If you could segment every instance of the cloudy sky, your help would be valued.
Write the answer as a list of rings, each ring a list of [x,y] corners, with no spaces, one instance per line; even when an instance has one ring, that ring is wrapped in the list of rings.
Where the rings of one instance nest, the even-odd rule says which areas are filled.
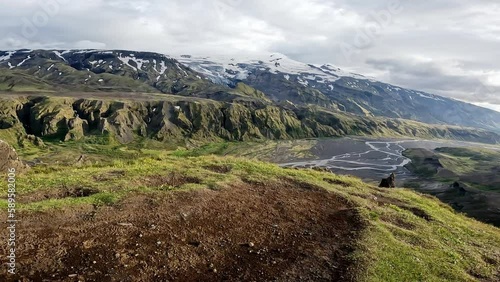
[[[309,63],[328,63],[387,82],[475,103],[500,110],[500,16],[500,5],[496,0],[267,0],[100,0],[0,0],[0,49],[39,48],[67,49],[72,48],[125,49],[160,52],[167,54],[189,54],[207,55],[214,54],[279,52],[297,60]]]

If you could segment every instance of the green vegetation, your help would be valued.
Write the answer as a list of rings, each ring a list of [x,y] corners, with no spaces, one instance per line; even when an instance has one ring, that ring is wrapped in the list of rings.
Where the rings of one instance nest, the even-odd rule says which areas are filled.
[[[56,88],[47,82],[32,76],[26,72],[20,71],[15,71],[4,69],[0,69],[0,91],[25,92],[30,92],[34,91],[41,92],[53,92]]]
[[[233,88],[213,84],[173,60],[161,57],[164,70],[161,74],[156,63],[140,69],[116,59],[121,51],[114,51],[115,59],[103,66],[91,62],[99,62],[100,54],[92,54],[78,65],[71,66],[46,56],[35,56],[18,70],[0,69],[0,137],[15,147],[19,156],[34,167],[17,176],[17,211],[28,215],[55,210],[73,212],[78,209],[94,211],[117,208],[128,199],[139,196],[149,199],[168,197],[179,191],[192,190],[210,192],[250,185],[282,187],[288,183],[296,183],[298,187],[326,189],[349,205],[360,219],[359,233],[350,244],[354,250],[350,256],[359,281],[492,281],[500,279],[500,230],[466,217],[434,198],[403,189],[379,189],[356,178],[311,170],[284,169],[255,159],[286,161],[286,157],[307,158],[316,140],[296,140],[306,138],[336,137],[349,135],[394,137],[445,138],[500,144],[500,135],[486,131],[459,127],[431,125],[408,120],[373,117],[382,113],[359,99],[332,100],[319,90],[305,87],[293,88],[290,81],[284,82],[286,90],[270,96],[244,83],[239,83]],[[444,181],[459,179],[483,189],[497,185],[498,178],[491,178],[492,173],[500,175],[497,154],[484,150],[468,151],[444,148],[433,152],[414,150],[406,152],[414,160],[410,168],[419,174]],[[0,209],[8,206],[7,198],[0,197]],[[26,97],[25,91],[39,96]],[[137,92],[131,96],[120,92]]]
[[[59,144],[47,143],[46,148],[38,150],[38,156],[48,162],[44,165],[39,165],[18,178],[19,207],[21,211],[36,212],[51,209],[75,209],[83,205],[92,205],[96,207],[119,204],[122,200],[137,194],[157,196],[185,189],[208,189],[217,190],[246,182],[267,184],[272,183],[278,184],[282,181],[294,181],[327,189],[355,206],[364,225],[359,242],[352,242],[355,250],[351,258],[355,263],[359,281],[492,281],[497,278],[500,265],[500,232],[497,228],[475,221],[455,212],[448,206],[429,196],[424,196],[405,189],[378,189],[355,178],[310,170],[284,169],[272,164],[233,157],[221,157],[207,154],[222,154],[235,147],[232,143],[211,144],[192,150],[178,150],[144,149],[114,143],[103,137],[94,137],[81,142],[71,142]],[[78,155],[83,152],[88,155],[84,162],[76,162]],[[8,202],[4,198],[0,202],[1,208],[5,208]],[[27,154],[21,150],[20,154],[28,157],[32,152]],[[489,158],[474,156],[470,158]]]
[[[293,140],[307,138],[337,137],[349,135],[384,137],[406,137],[454,139],[483,142],[495,144],[500,142],[500,136],[486,131],[448,126],[429,125],[408,120],[362,117],[312,106],[301,108],[290,109],[263,103],[245,103],[249,101],[225,102],[208,99],[167,95],[157,96],[163,94],[138,95],[134,100],[131,96],[113,99],[101,93],[87,95],[96,95],[101,98],[85,98],[54,96],[25,97],[11,93],[0,99],[0,117],[2,130],[0,137],[13,144],[20,143],[28,135],[65,141],[79,140],[85,136],[109,134],[118,141],[125,144],[134,142],[138,139],[147,138],[165,143],[186,144],[190,142],[204,143],[230,141]],[[247,98],[251,96],[242,95]]]
[[[207,155],[230,156],[245,157],[243,158],[265,161],[269,161],[275,163],[280,163],[285,162],[290,159],[310,158],[315,156],[310,151],[313,146],[317,143],[317,139],[310,139],[308,140],[291,140],[275,141],[271,140],[259,141],[237,142],[225,142],[202,144],[189,149],[187,148],[179,148],[172,153],[173,155],[181,157],[193,157]]]
[[[408,168],[415,173],[428,179],[449,183],[455,181],[459,181],[478,189],[500,192],[500,151],[476,148],[439,148],[433,151],[422,149],[411,149],[404,152],[404,155],[411,159],[412,163],[408,165]]]

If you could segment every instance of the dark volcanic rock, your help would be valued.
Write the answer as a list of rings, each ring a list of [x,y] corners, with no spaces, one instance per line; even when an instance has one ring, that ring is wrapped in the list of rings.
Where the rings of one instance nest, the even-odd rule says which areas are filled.
[[[384,179],[383,178],[379,186],[379,187],[384,188],[394,188],[396,187],[395,182],[395,175],[396,174],[392,173],[391,174],[388,178]]]
[[[467,191],[463,185],[464,184],[462,184],[458,182],[454,182],[454,183],[450,185],[450,188],[455,191],[462,196],[464,196],[467,192]]]

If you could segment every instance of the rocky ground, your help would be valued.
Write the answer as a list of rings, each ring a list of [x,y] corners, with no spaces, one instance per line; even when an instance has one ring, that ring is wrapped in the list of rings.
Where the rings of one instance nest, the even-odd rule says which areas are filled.
[[[20,161],[16,152],[10,145],[5,142],[1,140],[0,141],[0,170],[2,173],[6,173],[8,169],[14,168],[17,172],[22,171],[27,169],[27,167]]]
[[[18,254],[18,275],[14,278],[23,281],[233,281],[350,281],[351,263],[347,257],[353,249],[350,245],[354,242],[361,225],[355,211],[346,203],[325,190],[304,184],[290,182],[283,185],[268,185],[246,184],[214,191],[206,189],[171,193],[155,196],[134,196],[113,207],[67,209],[38,213],[22,213],[22,222],[17,230],[21,244]],[[7,275],[3,271],[0,275],[0,281],[7,281]],[[2,254],[5,247],[2,243]]]

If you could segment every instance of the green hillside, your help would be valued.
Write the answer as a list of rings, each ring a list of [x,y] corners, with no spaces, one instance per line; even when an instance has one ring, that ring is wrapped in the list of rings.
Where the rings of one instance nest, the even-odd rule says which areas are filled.
[[[187,273],[207,280],[234,279],[332,280],[353,281],[495,281],[500,278],[500,230],[458,214],[435,198],[403,189],[379,189],[354,178],[310,170],[284,169],[272,164],[231,157],[219,157],[205,153],[216,153],[221,147],[205,147],[195,150],[166,150],[156,143],[149,143],[147,147],[117,144],[106,138],[91,138],[84,141],[63,143],[46,142],[45,147],[18,151],[23,159],[39,159],[36,166],[18,177],[18,208],[24,224],[18,229],[27,245],[18,252],[19,269],[30,267],[32,272],[20,272],[19,279],[66,279],[75,274],[81,279],[93,279],[103,271],[114,269],[113,278],[127,277],[137,279],[182,279]],[[7,208],[7,201],[4,197],[0,202],[1,209]],[[242,258],[237,269],[232,268],[238,257]],[[252,226],[253,230],[244,230],[242,226]],[[3,271],[0,278],[6,279]]]
[[[500,165],[498,161],[500,158],[500,152],[492,150],[475,148],[448,148],[439,148],[434,151],[419,149],[412,149],[405,152],[406,156],[412,159],[412,163],[409,165],[409,169],[422,176],[435,179],[439,181],[448,182],[459,181],[467,184],[475,188],[487,191],[493,191],[500,192]]]

